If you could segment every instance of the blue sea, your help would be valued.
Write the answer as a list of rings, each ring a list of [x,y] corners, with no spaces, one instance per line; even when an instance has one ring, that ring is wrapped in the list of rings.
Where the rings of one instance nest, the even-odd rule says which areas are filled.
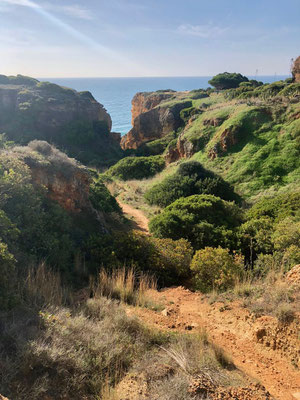
[[[40,80],[49,80],[54,83],[81,91],[87,90],[91,92],[97,101],[104,105],[104,106],[111,116],[113,123],[112,131],[119,132],[123,135],[131,129],[131,101],[133,97],[137,92],[148,91],[153,91],[165,89],[172,89],[178,91],[189,90],[209,87],[208,81],[212,78],[210,77],[149,77],[145,78],[44,78]],[[289,76],[259,76],[254,78],[260,80],[266,83],[270,83],[281,79],[285,79]],[[248,77],[252,79],[255,77]]]

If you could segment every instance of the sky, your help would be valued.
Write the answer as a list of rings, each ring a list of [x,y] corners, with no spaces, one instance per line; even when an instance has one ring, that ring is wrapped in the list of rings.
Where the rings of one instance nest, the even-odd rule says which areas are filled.
[[[210,76],[220,72],[238,72],[248,75],[289,75],[291,58],[296,58],[300,53],[300,0],[125,0],[0,0],[0,74],[12,75],[21,74],[36,77],[114,77],[173,76]]]

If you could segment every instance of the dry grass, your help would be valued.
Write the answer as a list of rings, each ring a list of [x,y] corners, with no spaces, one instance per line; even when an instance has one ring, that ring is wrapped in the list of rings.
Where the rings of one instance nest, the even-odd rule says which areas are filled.
[[[288,323],[292,321],[296,312],[300,312],[300,297],[299,288],[288,283],[285,279],[284,271],[272,268],[265,277],[255,278],[246,273],[242,279],[236,281],[234,288],[227,292],[219,294],[215,292],[211,293],[208,298],[211,303],[220,301],[226,304],[235,300],[243,300],[243,306],[247,308],[252,312],[254,316],[259,317],[265,315],[271,315],[278,318],[280,322]]]
[[[205,331],[201,331],[199,334],[187,335],[180,334],[173,337],[167,345],[159,346],[156,352],[151,354],[149,360],[149,355],[138,365],[136,370],[138,374],[144,374],[148,387],[148,396],[152,399],[179,400],[189,400],[195,398],[189,391],[189,385],[192,379],[201,376],[205,377],[216,386],[238,386],[246,384],[243,374],[237,369],[233,365],[223,351],[209,342]]]
[[[149,307],[154,307],[153,303],[147,294],[148,290],[156,290],[157,286],[155,278],[143,273],[136,274],[133,268],[127,269],[124,267],[119,269],[114,270],[110,273],[103,269],[100,271],[98,279],[93,286],[93,290],[95,298],[104,297],[122,301],[121,302],[136,306]]]
[[[71,398],[75,400],[84,399],[95,400],[104,399],[115,400],[113,388],[131,366],[137,360],[148,350],[165,342],[167,338],[161,333],[157,333],[145,327],[135,317],[128,317],[122,307],[114,300],[101,297],[90,299],[80,306],[64,308],[64,289],[60,288],[60,277],[43,264],[35,270],[30,270],[21,293],[26,293],[26,304],[5,314],[0,315],[0,380],[1,392],[10,398],[18,400],[38,400],[48,397],[58,399]],[[116,274],[118,284],[125,283],[126,288],[133,290],[133,272],[131,271],[122,282],[121,273]],[[142,280],[142,287],[148,286],[146,280]]]
[[[44,307],[50,305],[57,306],[61,306],[65,302],[67,294],[65,289],[62,287],[60,275],[47,267],[45,263],[40,263],[37,268],[30,268],[28,272],[27,278],[25,281],[25,298],[29,298],[32,305]]]

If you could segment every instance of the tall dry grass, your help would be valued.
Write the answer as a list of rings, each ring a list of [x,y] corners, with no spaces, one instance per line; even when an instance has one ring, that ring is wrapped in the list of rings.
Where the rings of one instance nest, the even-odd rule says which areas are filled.
[[[59,274],[48,267],[43,261],[35,268],[32,267],[29,269],[27,277],[25,281],[25,297],[29,300],[31,304],[43,307],[50,305],[57,306],[63,305],[68,295],[66,289],[62,287],[61,279]]]
[[[93,285],[93,290],[95,298],[101,297],[105,297],[120,300],[121,302],[137,306],[147,306],[150,300],[147,295],[147,293],[150,289],[157,290],[157,283],[154,277],[141,273],[138,276],[133,268],[126,269],[124,266],[123,268],[116,269],[109,273],[106,270],[102,269],[99,274],[98,279]]]

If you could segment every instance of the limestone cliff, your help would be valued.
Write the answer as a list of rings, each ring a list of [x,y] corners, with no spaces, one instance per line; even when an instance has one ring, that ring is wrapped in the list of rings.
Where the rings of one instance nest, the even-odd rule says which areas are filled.
[[[68,211],[76,213],[85,210],[89,210],[91,206],[89,198],[90,185],[92,180],[88,169],[58,150],[45,141],[34,141],[29,143],[26,147],[17,146],[10,150],[8,154],[12,155],[25,163],[29,168],[32,181],[40,187],[44,188],[48,197],[53,200],[59,203],[62,207]]]
[[[132,110],[131,108],[132,116],[132,125],[134,125],[134,120],[141,114],[150,110],[158,105],[163,101],[169,99],[173,97],[174,93],[169,91],[167,92],[153,92],[155,93],[147,92],[140,92],[135,95],[132,100]]]
[[[10,77],[0,76],[0,133],[6,133],[9,139],[21,144],[25,144],[34,139],[40,139],[56,144],[71,155],[86,163],[90,161],[104,160],[115,157],[117,159],[120,152],[119,144],[114,135],[110,134],[112,124],[110,116],[102,105],[96,101],[90,92],[79,92],[47,82],[40,82],[31,78],[21,77]]]
[[[292,69],[292,74],[294,82],[299,83],[300,83],[300,55],[294,62]]]
[[[164,104],[165,101],[174,97],[174,92],[155,92],[151,94],[145,93],[138,93],[134,98],[132,102],[132,108],[133,128],[121,139],[121,145],[123,149],[136,149],[144,143],[161,138],[169,133],[178,129],[182,123],[180,116],[180,111],[192,105],[191,101],[179,101],[169,104]]]

